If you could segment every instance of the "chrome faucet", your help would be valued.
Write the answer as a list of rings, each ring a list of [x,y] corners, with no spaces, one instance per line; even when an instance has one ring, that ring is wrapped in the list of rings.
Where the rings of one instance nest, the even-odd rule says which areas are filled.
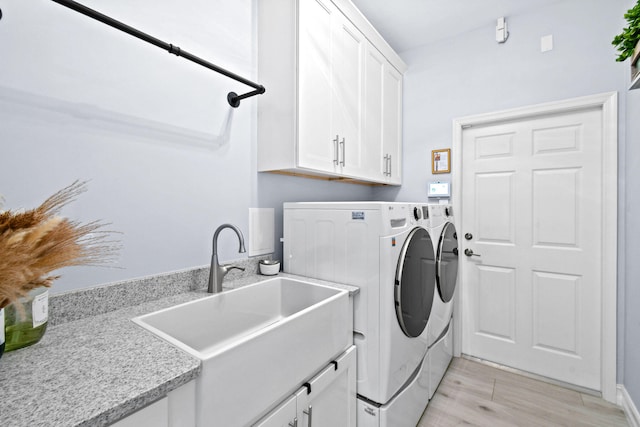
[[[219,233],[226,228],[230,228],[237,234],[239,241],[239,253],[243,253],[246,252],[243,235],[239,228],[237,226],[230,224],[223,224],[216,229],[213,238],[213,249],[208,286],[208,293],[217,293],[222,292],[222,283],[225,276],[231,269],[238,269],[244,271],[245,269],[241,267],[230,265],[220,265],[218,261],[217,248],[217,242]]]

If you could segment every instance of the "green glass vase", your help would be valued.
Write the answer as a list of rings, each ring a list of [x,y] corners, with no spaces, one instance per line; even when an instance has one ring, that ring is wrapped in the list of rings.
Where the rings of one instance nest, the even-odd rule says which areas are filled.
[[[47,288],[36,288],[29,293],[27,297],[22,298],[18,301],[22,304],[22,310],[15,304],[11,304],[5,308],[4,324],[5,330],[5,346],[4,351],[8,352],[35,344],[42,338],[46,330],[48,321],[48,292]]]

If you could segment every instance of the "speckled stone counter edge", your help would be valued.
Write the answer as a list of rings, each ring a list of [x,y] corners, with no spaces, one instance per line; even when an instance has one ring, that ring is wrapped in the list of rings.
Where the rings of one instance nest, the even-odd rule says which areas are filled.
[[[209,273],[209,266],[203,266],[118,282],[52,295],[49,300],[49,325],[52,326],[116,310],[199,289],[207,286]],[[229,262],[245,269],[244,271],[234,269],[224,278],[227,282],[257,275],[258,269],[258,264],[261,259],[270,259],[268,256],[250,258]]]

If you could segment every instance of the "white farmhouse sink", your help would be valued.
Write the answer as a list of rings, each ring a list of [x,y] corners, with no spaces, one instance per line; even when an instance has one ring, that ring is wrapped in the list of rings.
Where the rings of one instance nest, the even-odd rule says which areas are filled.
[[[133,319],[133,321],[202,361],[202,373],[197,379],[197,407],[198,426],[244,426],[256,420],[269,408],[297,389],[304,381],[345,349],[350,343],[348,292],[299,280],[279,277],[176,306]]]

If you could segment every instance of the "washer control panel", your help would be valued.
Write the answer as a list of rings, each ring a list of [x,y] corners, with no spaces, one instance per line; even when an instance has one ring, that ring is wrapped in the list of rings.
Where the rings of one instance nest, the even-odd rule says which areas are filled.
[[[411,223],[417,225],[421,225],[428,221],[429,217],[429,210],[427,205],[412,205],[410,209]]]

